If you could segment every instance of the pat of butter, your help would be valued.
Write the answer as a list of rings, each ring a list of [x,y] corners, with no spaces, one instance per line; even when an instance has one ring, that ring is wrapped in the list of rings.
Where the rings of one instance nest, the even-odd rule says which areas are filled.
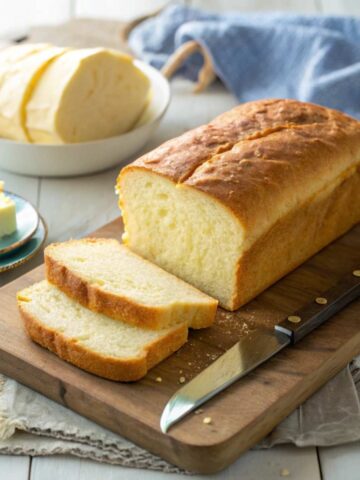
[[[6,235],[11,234],[16,231],[17,226],[16,223],[16,207],[14,201],[10,198],[6,196],[4,192],[0,191],[0,238]],[[4,189],[3,188],[3,182],[0,182],[0,190]]]

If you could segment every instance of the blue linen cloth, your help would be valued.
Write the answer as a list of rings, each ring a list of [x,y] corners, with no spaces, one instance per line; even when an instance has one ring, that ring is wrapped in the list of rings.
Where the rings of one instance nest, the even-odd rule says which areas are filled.
[[[190,40],[196,40],[206,48],[212,58],[214,67],[217,75],[240,102],[269,97],[292,98],[316,103],[341,110],[360,119],[360,18],[315,15],[311,16],[297,15],[278,12],[255,14],[232,12],[216,14],[178,5],[171,5],[158,15],[142,23],[132,31],[129,39],[130,45],[137,55],[157,68],[161,68],[175,50],[182,44]],[[194,81],[203,61],[198,53],[188,59],[181,70],[182,74]]]

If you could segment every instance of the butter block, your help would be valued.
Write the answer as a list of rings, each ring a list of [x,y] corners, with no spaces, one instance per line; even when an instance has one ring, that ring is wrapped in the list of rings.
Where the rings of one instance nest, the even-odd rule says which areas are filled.
[[[149,93],[150,81],[134,64],[130,56],[111,50],[101,48],[89,49],[71,50],[58,57],[48,66],[35,86],[26,107],[26,125],[30,140],[35,143],[75,143],[100,139],[118,135],[131,129],[144,110]]]
[[[7,197],[3,191],[4,187],[4,182],[0,181],[0,238],[6,235],[11,234],[16,231],[17,226],[16,223],[16,209],[15,202],[11,198]]]
[[[36,83],[49,63],[57,56],[64,52],[64,48],[53,47],[48,44],[27,44],[8,47],[0,52],[0,136],[6,138],[15,140],[28,141],[25,123],[25,106],[29,98]]]

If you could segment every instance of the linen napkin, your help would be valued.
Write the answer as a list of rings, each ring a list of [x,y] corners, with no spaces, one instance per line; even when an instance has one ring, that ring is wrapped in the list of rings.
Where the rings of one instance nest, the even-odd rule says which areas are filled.
[[[7,377],[0,375],[0,454],[30,455],[35,456],[43,455],[68,454],[97,461],[129,467],[140,468],[173,473],[187,473],[125,439],[103,428]],[[301,447],[316,445],[320,446],[333,445],[360,440],[360,357],[342,371],[275,428],[256,448],[268,448],[276,444],[291,443]]]
[[[247,14],[236,12],[214,14],[184,6],[171,5],[158,15],[143,22],[132,31],[129,38],[130,47],[139,56],[157,68],[163,67],[173,52],[190,40],[198,42],[210,56],[217,75],[240,102],[272,97],[292,98],[317,103],[341,110],[360,119],[360,18],[316,15],[308,16],[275,12]],[[203,60],[201,55],[195,54],[186,60],[180,73],[193,80],[197,77]]]

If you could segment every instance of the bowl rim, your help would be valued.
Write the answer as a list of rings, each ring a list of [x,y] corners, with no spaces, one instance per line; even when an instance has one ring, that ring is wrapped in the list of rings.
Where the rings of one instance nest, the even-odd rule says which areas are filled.
[[[39,245],[33,250],[25,257],[12,263],[4,265],[5,266],[0,266],[0,273],[6,272],[15,269],[31,260],[35,255],[39,253],[44,246],[48,236],[48,227],[46,222],[43,217],[39,213],[39,220],[38,227],[34,234],[35,235],[38,229],[42,226],[44,230],[44,234]],[[25,247],[26,243],[18,247],[20,248]],[[27,240],[30,241],[31,239]]]
[[[105,142],[114,141],[121,138],[124,139],[129,135],[139,131],[144,128],[152,125],[159,121],[165,114],[169,106],[171,98],[171,91],[169,82],[165,76],[158,70],[149,64],[138,59],[134,58],[134,64],[139,68],[146,73],[148,71],[152,73],[149,76],[151,81],[151,75],[157,77],[163,85],[163,94],[165,98],[164,106],[162,108],[156,116],[148,121],[137,126],[122,134],[95,140],[62,144],[43,144],[29,143],[11,139],[0,137],[0,143],[22,147],[37,148],[76,148],[83,147],[87,145],[98,145]]]

